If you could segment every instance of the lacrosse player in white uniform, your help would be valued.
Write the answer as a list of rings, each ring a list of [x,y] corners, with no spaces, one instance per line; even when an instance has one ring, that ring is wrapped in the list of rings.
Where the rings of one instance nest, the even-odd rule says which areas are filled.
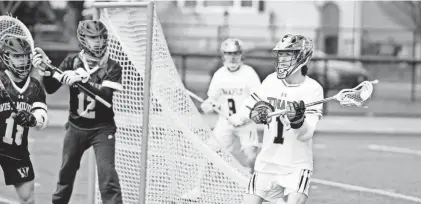
[[[217,151],[222,149],[226,149],[244,166],[252,172],[254,168],[255,159],[257,154],[259,144],[256,126],[251,120],[247,120],[239,127],[235,127],[226,119],[231,115],[236,113],[250,94],[259,89],[261,84],[260,79],[254,69],[242,63],[243,42],[240,39],[230,38],[221,43],[221,53],[224,65],[215,72],[208,89],[208,98],[200,105],[204,113],[210,113],[216,110],[220,113],[218,120],[213,131],[214,136],[206,143]],[[200,184],[207,166],[205,160],[204,163],[199,164],[199,168],[196,183],[194,188],[181,196],[185,199],[195,199],[201,196]]]
[[[244,197],[242,204],[260,204],[265,200],[276,203],[284,201],[290,204],[303,204],[307,201],[310,178],[313,170],[312,139],[316,126],[322,115],[322,104],[306,108],[305,104],[323,99],[323,88],[314,80],[306,76],[308,68],[306,66],[313,54],[313,44],[311,40],[301,35],[292,35],[288,34],[281,38],[273,50],[276,55],[276,72],[269,75],[263,82],[258,92],[254,93],[245,103],[251,110],[243,107],[241,111],[230,118],[233,123],[239,125],[246,119],[250,118],[258,124],[265,124],[262,149],[256,159],[255,171],[250,180],[247,193]],[[267,118],[268,114],[276,109],[283,110],[288,109],[289,113],[284,116]],[[285,122],[287,118],[291,123]],[[290,129],[286,128],[290,124]]]
[[[221,43],[221,53],[224,64],[221,68],[216,71],[209,86],[208,93],[208,98],[200,105],[204,113],[209,113],[215,109],[220,109],[220,115],[213,131],[219,146],[227,149],[242,163],[252,171],[257,153],[257,147],[259,143],[256,126],[250,119],[237,128],[226,119],[231,115],[236,113],[250,94],[259,89],[261,83],[257,74],[253,68],[242,63],[243,44],[241,40],[234,38],[230,38]],[[246,161],[240,158],[246,156]],[[238,140],[241,146],[242,147],[238,147]],[[243,154],[245,156],[238,156]]]

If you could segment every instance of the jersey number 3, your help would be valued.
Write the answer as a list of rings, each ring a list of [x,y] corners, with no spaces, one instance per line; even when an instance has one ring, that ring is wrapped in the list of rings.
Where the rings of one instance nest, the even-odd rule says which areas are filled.
[[[278,144],[282,144],[284,143],[283,132],[283,124],[280,120],[279,117],[276,117],[277,130],[277,134],[275,138],[274,139],[273,143]]]
[[[21,126],[14,123],[15,122],[13,118],[11,117],[9,117],[5,122],[5,131],[4,133],[3,142],[7,144],[13,145],[13,140],[17,146],[20,146],[22,142],[22,138],[24,131],[24,127]],[[13,138],[13,133],[15,133],[15,138]],[[13,130],[16,129],[16,131]]]
[[[94,119],[95,117],[95,110],[94,110],[96,102],[95,99],[92,98],[86,95],[85,94],[84,92],[80,92],[78,95],[78,107],[77,111],[80,116],[83,117],[91,119]],[[86,108],[85,106],[86,104]]]

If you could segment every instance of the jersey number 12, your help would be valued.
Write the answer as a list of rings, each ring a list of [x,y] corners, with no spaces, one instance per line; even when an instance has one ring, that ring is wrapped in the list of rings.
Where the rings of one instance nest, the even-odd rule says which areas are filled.
[[[78,95],[78,107],[77,111],[80,116],[83,117],[91,119],[94,119],[95,117],[95,109],[94,111],[96,101],[92,98],[89,96],[85,95],[85,93],[84,92],[80,92]],[[84,106],[87,105],[86,107]]]
[[[15,120],[11,117],[10,117],[6,119],[5,124],[5,130],[3,140],[4,143],[12,145],[14,141],[17,146],[20,146],[22,142],[22,138],[24,131],[24,127],[21,126],[16,124],[16,126],[15,125]],[[16,127],[15,136],[15,138],[13,138],[14,128]]]

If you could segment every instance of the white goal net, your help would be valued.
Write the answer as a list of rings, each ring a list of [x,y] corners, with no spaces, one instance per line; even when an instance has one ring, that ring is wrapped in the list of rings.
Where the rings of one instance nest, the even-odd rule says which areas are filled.
[[[187,94],[170,55],[158,17],[154,14],[152,28],[147,27],[147,7],[124,7],[100,8],[100,19],[109,28],[109,53],[112,59],[116,60],[123,68],[122,80],[124,91],[116,94],[114,100],[115,117],[118,128],[116,136],[117,141],[116,150],[116,166],[119,176],[125,204],[135,204],[139,203],[141,151],[144,85],[146,47],[147,43],[152,43],[152,60],[149,133],[145,203],[150,204],[183,203],[239,204],[248,184],[249,173],[236,162],[228,152],[212,149],[205,144],[212,134],[208,124],[203,118]],[[183,195],[193,189],[199,190],[198,197],[186,199]],[[147,42],[146,37],[149,29],[153,31],[153,42]],[[101,203],[98,187],[96,184],[96,203]]]

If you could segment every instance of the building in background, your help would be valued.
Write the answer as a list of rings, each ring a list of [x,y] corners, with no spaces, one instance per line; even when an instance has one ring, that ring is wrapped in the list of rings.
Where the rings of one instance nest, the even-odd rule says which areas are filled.
[[[211,1],[203,0],[176,0],[174,1],[157,1],[157,9],[166,34],[167,40],[172,50],[184,50],[210,52],[215,52],[220,42],[227,37],[238,37],[244,40],[250,48],[266,43],[274,44],[280,36],[288,32],[304,34],[313,38],[318,49],[328,54],[347,56],[374,55],[397,55],[397,51],[402,50],[402,45],[408,52],[412,53],[413,31],[407,29],[395,22],[382,9],[377,1],[280,1],[246,0]]]
[[[243,0],[226,0],[222,1],[208,0],[173,0],[169,1],[155,1],[158,14],[165,32],[170,49],[176,51],[207,52],[214,53],[218,48],[221,41],[228,37],[238,37],[244,40],[248,49],[262,45],[272,45],[277,42],[279,37],[286,33],[300,33],[312,37],[317,49],[329,54],[345,56],[376,55],[382,55],[412,57],[414,48],[421,46],[415,46],[419,41],[411,25],[403,25],[402,21],[396,21],[395,12],[387,12],[387,2],[366,1],[289,1]],[[4,1],[0,2],[0,11],[15,13],[23,19],[29,19],[27,24],[34,28],[35,38],[39,40],[49,49],[53,49],[57,43],[57,49],[77,49],[77,44],[74,37],[78,20],[91,17],[90,7],[95,0],[87,0],[85,1],[38,1],[22,2]],[[27,5],[31,6],[42,7],[41,12],[33,12],[34,17],[24,14]]]

